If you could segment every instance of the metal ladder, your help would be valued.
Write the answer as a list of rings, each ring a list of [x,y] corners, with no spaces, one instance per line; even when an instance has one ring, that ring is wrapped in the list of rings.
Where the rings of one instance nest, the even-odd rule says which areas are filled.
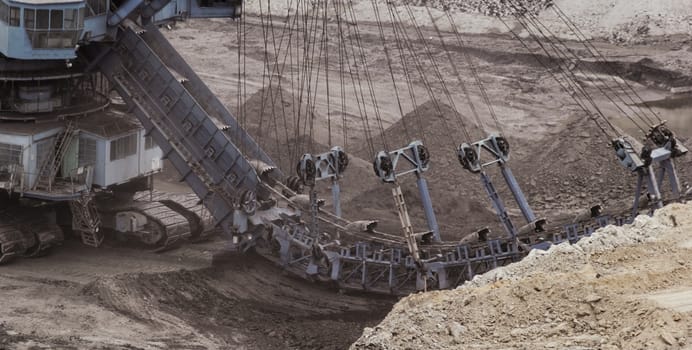
[[[79,232],[83,243],[86,245],[94,247],[98,247],[103,243],[104,236],[100,229],[101,220],[94,202],[92,194],[83,194],[78,200],[74,200],[69,202],[72,215],[72,225],[74,230]]]
[[[51,151],[42,164],[36,180],[32,189],[35,190],[44,190],[50,192],[54,183],[55,178],[62,164],[62,162],[70,146],[76,135],[76,127],[74,121],[70,120],[67,123],[63,132],[58,135],[55,141],[54,146]]]
[[[397,209],[407,245],[415,263],[420,266],[423,265],[421,260],[415,233],[413,230],[405,201],[405,199],[400,186],[397,185],[391,190],[394,198]]]

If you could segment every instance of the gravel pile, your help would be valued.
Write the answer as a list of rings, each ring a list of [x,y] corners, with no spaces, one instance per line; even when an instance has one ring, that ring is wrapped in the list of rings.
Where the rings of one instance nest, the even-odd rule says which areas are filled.
[[[537,14],[551,5],[554,0],[480,0],[460,1],[438,0],[396,0],[392,3],[399,5],[407,4],[418,6],[428,6],[440,9],[449,9],[457,12],[478,13],[491,16],[511,16],[517,13],[522,13],[529,12]]]
[[[505,26],[491,17],[498,16],[509,18],[518,13],[535,13],[557,36],[574,39],[573,35],[566,24],[557,17],[550,5],[556,4],[589,38],[605,38],[613,42],[624,44],[634,44],[643,43],[652,37],[692,33],[692,0],[661,1],[639,0],[452,0],[376,0],[380,6],[390,3],[398,5],[408,4],[414,6],[413,11],[419,14],[417,20],[420,25],[428,26],[432,25],[425,11],[421,11],[422,5],[432,8],[436,17],[442,18],[443,14],[440,10],[450,9],[460,31],[469,33],[490,32],[506,32]],[[270,7],[273,14],[283,16],[296,13],[296,1],[246,0],[245,6],[248,13],[266,14]],[[359,21],[367,22],[376,20],[372,14],[371,0],[340,0],[354,7]],[[310,1],[304,11],[325,5],[323,1]],[[442,21],[438,21],[443,30],[450,30]],[[479,13],[490,17],[476,16]]]

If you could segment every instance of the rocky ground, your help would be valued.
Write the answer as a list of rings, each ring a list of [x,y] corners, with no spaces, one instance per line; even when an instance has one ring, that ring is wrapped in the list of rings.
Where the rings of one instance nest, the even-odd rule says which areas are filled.
[[[414,295],[399,303],[382,326],[377,326],[395,301],[366,295],[346,295],[285,276],[275,267],[251,257],[224,262],[214,261],[215,253],[224,247],[221,239],[157,254],[111,244],[101,250],[90,250],[72,241],[43,259],[23,260],[0,268],[0,309],[0,348],[89,348],[162,349],[166,348],[339,349],[348,347],[369,326],[356,348],[469,348],[473,343],[482,348],[689,348],[690,237],[689,208],[671,207],[653,219],[642,218],[630,229],[609,228],[576,247],[559,246],[547,254],[536,252],[523,263],[477,279],[471,286],[448,292]],[[355,45],[366,57],[383,124],[373,137],[366,137],[356,95],[347,84],[342,103],[338,44],[328,41],[330,95],[327,99],[324,69],[309,104],[294,84],[304,59],[275,64],[288,4],[295,7],[296,1],[271,1],[275,31],[268,31],[267,2],[249,0],[241,69],[238,64],[238,21],[193,19],[176,25],[164,33],[197,72],[289,175],[303,152],[320,152],[341,144],[351,156],[351,164],[342,182],[345,215],[355,219],[377,218],[388,232],[400,232],[389,189],[372,174],[370,140],[381,150],[385,139],[394,149],[418,138],[424,141],[433,156],[427,176],[444,238],[455,240],[480,227],[496,225],[496,219],[478,178],[460,168],[453,149],[465,140],[447,99],[441,99],[439,110],[431,102],[419,76],[412,82],[416,102],[406,96],[399,110],[370,1],[353,1],[361,42]],[[463,33],[467,46],[459,48],[441,12],[414,6],[410,12],[399,8],[414,51],[433,55],[443,76],[451,79],[449,89],[453,101],[476,138],[502,130],[512,145],[511,167],[537,213],[558,224],[559,219],[598,201],[617,211],[627,207],[635,180],[617,164],[607,138],[574,105],[547,72],[495,18],[478,15],[484,2],[472,1],[455,7],[454,22]],[[692,104],[686,91],[692,75],[692,52],[687,24],[689,1],[561,1],[557,2],[588,34],[616,68],[687,143],[692,139]],[[499,120],[499,127],[488,115],[461,52],[468,52],[477,66]],[[453,70],[432,23],[439,25],[443,38],[480,112],[480,123],[473,118],[466,95],[453,78]],[[413,179],[401,179],[416,229],[426,226]],[[603,108],[617,126],[638,138],[642,136],[615,108]],[[543,1],[532,1],[541,17],[556,33],[570,38],[548,9],[541,12]],[[172,172],[161,175],[156,185],[164,191],[185,191]],[[682,181],[691,181],[692,162],[682,159],[678,163]],[[332,11],[325,34],[338,37],[338,24]],[[503,198],[510,198],[495,169],[490,170]],[[608,104],[595,88],[582,81],[601,104]],[[390,42],[394,36],[390,25],[382,29]],[[400,68],[394,71],[396,81],[406,81]],[[329,199],[327,184],[321,184],[319,193]],[[509,204],[511,216],[518,217],[518,208]],[[292,45],[304,38],[295,30]],[[422,37],[411,27],[416,22],[422,29]],[[272,71],[265,70],[265,60],[271,62]],[[374,116],[374,106],[367,104],[369,114]],[[422,59],[428,70],[432,60]],[[432,90],[441,95],[439,83]],[[351,32],[356,23],[347,20]]]
[[[607,227],[573,245],[565,244],[554,246],[547,251],[534,251],[522,261],[479,276],[456,290],[418,294],[402,299],[378,326],[367,329],[351,349],[549,349],[692,349],[692,205],[674,205],[657,212],[653,218],[641,216],[631,225],[623,227]]]

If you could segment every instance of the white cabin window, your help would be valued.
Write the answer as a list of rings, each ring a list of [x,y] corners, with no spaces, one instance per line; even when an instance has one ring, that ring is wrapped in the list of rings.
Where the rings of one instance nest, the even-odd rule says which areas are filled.
[[[9,12],[9,6],[3,2],[1,0],[0,2],[0,21],[7,23],[8,22]]]
[[[145,149],[148,150],[155,148],[157,146],[152,137],[150,136],[146,136],[145,139]]]
[[[36,11],[36,29],[43,30],[45,30],[49,29],[50,10],[40,9]]]
[[[25,7],[24,12],[24,27],[28,29],[34,29],[35,27],[35,10],[33,9],[26,9]]]
[[[91,17],[101,15],[106,13],[108,9],[108,0],[87,0],[87,17]]]
[[[10,7],[9,16],[9,24],[10,26],[19,27],[20,25],[20,17],[21,9],[18,7]]]
[[[111,141],[110,146],[110,161],[113,161],[126,158],[137,153],[137,134],[133,134]]]
[[[0,143],[0,165],[7,165],[22,164],[22,146],[3,143]]]
[[[89,166],[93,166],[96,164],[97,150],[97,144],[96,140],[89,138],[84,137],[80,137],[79,140],[78,163],[80,167]]]
[[[63,10],[51,10],[50,15],[50,29],[53,29],[58,30],[63,29]]]
[[[55,147],[55,137],[51,137],[46,139],[41,140],[36,143],[36,151],[37,167],[40,169],[48,159],[52,151]]]

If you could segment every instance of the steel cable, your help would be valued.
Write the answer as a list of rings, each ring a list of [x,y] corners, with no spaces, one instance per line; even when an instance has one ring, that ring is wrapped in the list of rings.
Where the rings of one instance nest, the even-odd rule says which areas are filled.
[[[348,6],[346,6],[347,12],[350,16],[350,19],[353,24],[356,42],[359,50],[361,63],[362,62],[370,96],[375,112],[375,116],[379,129],[381,140],[385,150],[390,150],[385,135],[385,129],[383,124],[379,106],[375,93],[371,75],[368,66],[363,44],[361,38],[360,31],[358,25],[357,17],[356,17],[352,2],[348,1]]]
[[[491,117],[494,121],[497,129],[502,134],[503,130],[488,94],[471,56],[470,55],[467,50],[467,46],[464,41],[448,9],[444,11],[457,40],[457,42],[462,51],[477,86],[478,86],[481,97],[484,101]]]
[[[580,98],[577,91],[573,91],[570,89],[569,80],[563,81],[552,71],[552,67],[530,48],[530,46],[522,39],[520,35],[513,30],[500,16],[497,17],[506,28],[513,35],[541,66],[543,66],[549,74],[570,96],[580,108],[587,114],[589,118],[593,120],[597,126],[601,131],[609,140],[617,136],[617,132],[611,135],[598,121],[598,118],[595,117],[593,113]]]
[[[660,117],[643,99],[630,83],[623,77],[618,74],[611,64],[596,46],[588,40],[586,36],[566,14],[562,10],[557,4],[553,3],[551,7],[561,20],[565,23],[571,31],[593,56],[601,59],[601,60],[613,75],[619,76],[626,88],[630,93],[626,93],[633,103],[638,105],[643,104],[659,123],[662,122]],[[651,124],[653,121],[646,117]],[[635,101],[636,98],[639,102]]]
[[[617,99],[630,109],[634,114],[638,118],[646,124],[646,120],[622,99],[622,97],[616,92],[601,78],[593,72],[586,73],[578,63],[574,68],[592,82],[597,81],[605,86],[605,90],[596,83],[593,86],[604,96],[624,115],[644,133],[646,133],[646,129],[641,126],[622,106],[615,101]],[[534,16],[522,14],[521,17],[525,18],[551,46],[558,57],[565,60],[569,60],[568,53],[572,55],[575,59],[580,60],[579,56],[575,53],[546,26]],[[573,73],[572,74],[573,79],[578,79]],[[615,97],[611,96],[608,92],[612,93]]]

